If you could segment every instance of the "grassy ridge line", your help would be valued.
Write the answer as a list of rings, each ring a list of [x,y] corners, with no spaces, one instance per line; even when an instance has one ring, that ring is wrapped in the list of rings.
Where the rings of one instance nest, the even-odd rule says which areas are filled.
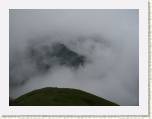
[[[48,88],[44,88],[33,91],[29,93],[25,94],[11,102],[10,105],[15,106],[118,106],[117,104],[109,101],[105,99],[99,97],[95,95],[82,91],[77,89],[63,88],[58,88],[46,87]]]

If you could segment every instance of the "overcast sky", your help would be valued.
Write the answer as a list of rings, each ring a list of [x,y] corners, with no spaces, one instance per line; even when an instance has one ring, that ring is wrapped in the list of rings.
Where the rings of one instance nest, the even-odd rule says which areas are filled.
[[[139,69],[138,44],[139,40],[138,33],[138,10],[10,10],[9,22],[10,28],[10,75],[15,76],[9,79],[13,82],[10,86],[10,97],[15,98],[23,94],[33,90],[45,87],[59,87],[74,88],[83,90],[104,98],[117,103],[121,105],[138,105],[139,99],[138,95]],[[31,44],[35,47],[39,46],[42,44],[51,44],[53,40],[64,44],[73,51],[86,57],[91,62],[82,67],[77,70],[73,70],[70,68],[57,66],[53,68],[53,70],[40,74],[32,63],[27,55],[28,48]]]

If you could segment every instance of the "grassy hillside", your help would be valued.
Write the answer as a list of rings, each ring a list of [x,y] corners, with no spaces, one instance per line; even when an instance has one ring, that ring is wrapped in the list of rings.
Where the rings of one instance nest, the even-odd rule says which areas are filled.
[[[99,97],[89,93],[79,90],[75,89],[63,88],[52,88],[48,87],[50,88],[45,88],[36,90],[26,94],[12,101],[11,99],[10,104],[10,105],[15,106],[118,106],[118,105],[114,103]]]

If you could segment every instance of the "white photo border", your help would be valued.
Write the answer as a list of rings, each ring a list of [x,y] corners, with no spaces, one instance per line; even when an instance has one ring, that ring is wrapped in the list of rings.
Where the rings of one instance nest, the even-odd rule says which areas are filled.
[[[1,35],[1,40],[2,46],[1,44],[0,50],[2,55],[0,59],[0,70],[1,74],[0,83],[0,92],[1,96],[0,107],[1,107],[0,111],[0,115],[66,115],[71,115],[75,116],[86,115],[99,115],[104,116],[102,115],[108,116],[117,115],[115,116],[122,115],[148,115],[148,1],[146,0],[92,0],[88,1],[88,0],[81,1],[83,0],[60,0],[62,1],[56,0],[45,0],[47,1],[41,0],[36,1],[34,0],[4,0],[0,5],[0,12],[1,14],[0,19],[1,19],[0,23],[1,29],[0,27]],[[9,9],[138,9],[139,11],[139,106],[9,106]]]

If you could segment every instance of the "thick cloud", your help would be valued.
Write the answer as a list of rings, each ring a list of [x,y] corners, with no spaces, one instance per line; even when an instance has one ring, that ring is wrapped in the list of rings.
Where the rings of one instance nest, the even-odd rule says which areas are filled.
[[[139,100],[138,93],[139,89],[138,84],[139,80],[138,61],[138,12],[137,10],[10,10],[10,80],[10,97],[16,98],[17,97],[32,90],[38,89],[44,87],[62,87],[82,89],[83,90],[97,95],[122,105],[138,105]],[[49,63],[48,57],[43,55],[46,55],[46,50],[41,49],[42,46],[49,47],[51,51],[53,51],[52,44],[57,43],[63,44],[71,51],[86,58],[85,65],[75,69],[68,66],[64,66],[59,63],[54,63],[53,67],[42,73],[29,54],[30,49],[35,48],[38,53],[38,58],[44,60],[40,62],[44,64]],[[52,63],[53,62],[58,60],[51,59]]]

